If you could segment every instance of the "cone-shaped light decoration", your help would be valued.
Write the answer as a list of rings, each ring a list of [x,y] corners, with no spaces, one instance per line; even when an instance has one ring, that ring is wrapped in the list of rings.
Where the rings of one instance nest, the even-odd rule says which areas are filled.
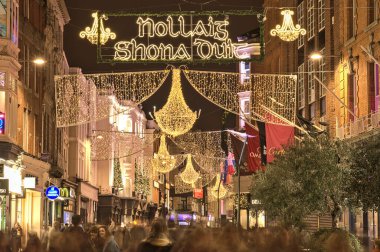
[[[154,156],[152,160],[152,164],[156,171],[163,173],[166,173],[170,171],[174,168],[176,161],[174,157],[170,155],[166,145],[166,137],[165,135],[161,135],[160,140],[160,145],[158,151],[158,153],[154,153]]]
[[[181,135],[189,131],[193,126],[195,122],[198,117],[197,113],[190,110],[185,101],[182,90],[181,85],[180,73],[180,69],[172,69],[172,85],[170,93],[168,99],[166,103],[160,111],[154,111],[154,115],[158,125],[164,133],[174,136]]]
[[[213,197],[217,199],[218,197],[218,190],[219,184],[220,182],[219,195],[219,199],[221,199],[227,196],[228,191],[224,186],[222,181],[220,181],[221,179],[220,174],[217,174],[215,183],[213,187],[211,189],[211,193]]]
[[[282,25],[276,25],[276,28],[271,30],[270,33],[273,36],[277,36],[281,39],[285,41],[292,41],[296,40],[299,36],[300,35],[304,35],[306,34],[306,30],[302,28],[298,23],[294,26],[292,18],[292,15],[294,15],[294,11],[288,10],[284,10],[280,12],[282,13],[280,14],[284,16],[284,19]]]
[[[87,38],[93,44],[97,44],[98,42],[98,28],[99,20],[98,13],[96,12],[91,14],[94,19],[94,21],[92,27],[86,27],[85,30],[80,32],[79,36],[82,38]],[[103,20],[107,20],[107,17],[103,14],[100,18],[100,26],[99,30],[100,32],[100,36],[99,41],[101,45],[103,45],[109,40],[107,39],[112,39],[112,40],[116,38],[116,34],[112,32],[111,32],[110,28],[104,28]]]
[[[191,154],[188,154],[187,157],[186,165],[185,169],[180,175],[182,181],[188,184],[192,184],[196,182],[197,181],[199,177],[199,173],[195,171],[194,166],[193,168],[192,158]]]

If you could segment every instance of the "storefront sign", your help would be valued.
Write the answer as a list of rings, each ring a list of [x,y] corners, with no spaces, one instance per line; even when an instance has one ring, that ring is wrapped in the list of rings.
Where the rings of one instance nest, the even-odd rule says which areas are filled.
[[[46,189],[46,197],[51,200],[55,200],[56,199],[60,196],[60,192],[59,188],[54,186],[51,186]]]
[[[24,180],[24,188],[27,189],[35,189],[36,187],[36,178],[34,177],[25,177]]]
[[[11,183],[9,183],[9,192],[12,193],[20,195],[22,195],[22,180],[21,171],[20,169],[16,169],[7,165],[5,165],[4,168],[4,178],[9,179],[10,182],[11,180]]]
[[[8,195],[9,193],[9,180],[7,179],[0,179],[0,195]]]
[[[5,134],[5,113],[1,112],[0,113],[0,134]]]
[[[203,189],[194,189],[193,194],[193,198],[198,199],[202,199],[203,197]]]
[[[247,47],[247,43],[236,43],[230,38],[229,29],[230,22],[233,16],[248,16],[243,22],[252,22],[252,16],[256,18],[259,13],[249,10],[244,11],[214,12],[183,12],[161,13],[105,13],[98,16],[110,19],[123,17],[129,18],[119,22],[128,24],[125,29],[129,32],[128,36],[111,33],[114,35],[111,40],[117,37],[124,38],[111,45],[109,41],[104,47],[105,41],[98,41],[98,63],[115,62],[177,62],[234,61],[245,60],[249,58],[243,48]],[[95,14],[95,20],[93,26],[103,26],[104,20],[101,18],[97,19]],[[103,37],[107,36],[107,32],[101,30]],[[111,26],[110,30],[115,30]]]

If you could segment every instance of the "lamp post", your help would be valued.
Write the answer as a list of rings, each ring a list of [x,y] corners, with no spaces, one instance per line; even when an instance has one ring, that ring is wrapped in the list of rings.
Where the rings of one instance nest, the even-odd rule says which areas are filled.
[[[248,138],[248,135],[246,135],[245,139],[240,156],[238,164],[237,174],[238,176],[238,196],[237,213],[237,225],[239,229],[240,227],[240,196],[241,198],[240,191],[240,176],[241,164],[244,151],[245,150]]]

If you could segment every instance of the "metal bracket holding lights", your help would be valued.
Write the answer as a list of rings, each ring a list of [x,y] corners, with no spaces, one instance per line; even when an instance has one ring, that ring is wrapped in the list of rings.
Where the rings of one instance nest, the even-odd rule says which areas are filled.
[[[288,10],[284,10],[280,12],[284,17],[282,25],[276,25],[276,28],[271,30],[270,33],[273,36],[278,36],[281,40],[286,41],[292,41],[296,40],[301,34],[302,36],[306,35],[306,30],[304,29],[298,24],[295,25],[293,24],[292,15],[294,15],[294,11]]]

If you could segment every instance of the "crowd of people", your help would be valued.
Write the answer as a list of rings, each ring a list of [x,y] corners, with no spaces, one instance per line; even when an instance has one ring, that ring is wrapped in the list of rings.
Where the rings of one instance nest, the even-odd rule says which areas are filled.
[[[95,225],[82,227],[80,215],[73,215],[72,220],[72,225],[61,228],[60,222],[55,222],[50,230],[39,237],[37,233],[29,232],[26,246],[21,249],[19,239],[7,239],[6,235],[0,231],[0,252],[13,252],[17,251],[34,252],[153,252],[227,252],[231,251],[236,252],[287,252],[310,251],[305,249],[303,235],[294,231],[282,229],[257,229],[253,231],[238,229],[233,225],[227,225],[222,228],[213,229],[198,225],[182,228],[175,225],[173,221],[167,223],[165,219],[160,218],[154,219],[149,226],[135,225],[124,227],[116,226],[114,222],[107,226],[101,225]],[[329,252],[343,251],[352,251],[348,243],[344,243],[344,239],[340,239],[340,244],[334,239],[333,246],[328,245],[323,251]],[[18,224],[12,230],[11,236],[22,232]],[[340,245],[337,251],[337,244]]]

